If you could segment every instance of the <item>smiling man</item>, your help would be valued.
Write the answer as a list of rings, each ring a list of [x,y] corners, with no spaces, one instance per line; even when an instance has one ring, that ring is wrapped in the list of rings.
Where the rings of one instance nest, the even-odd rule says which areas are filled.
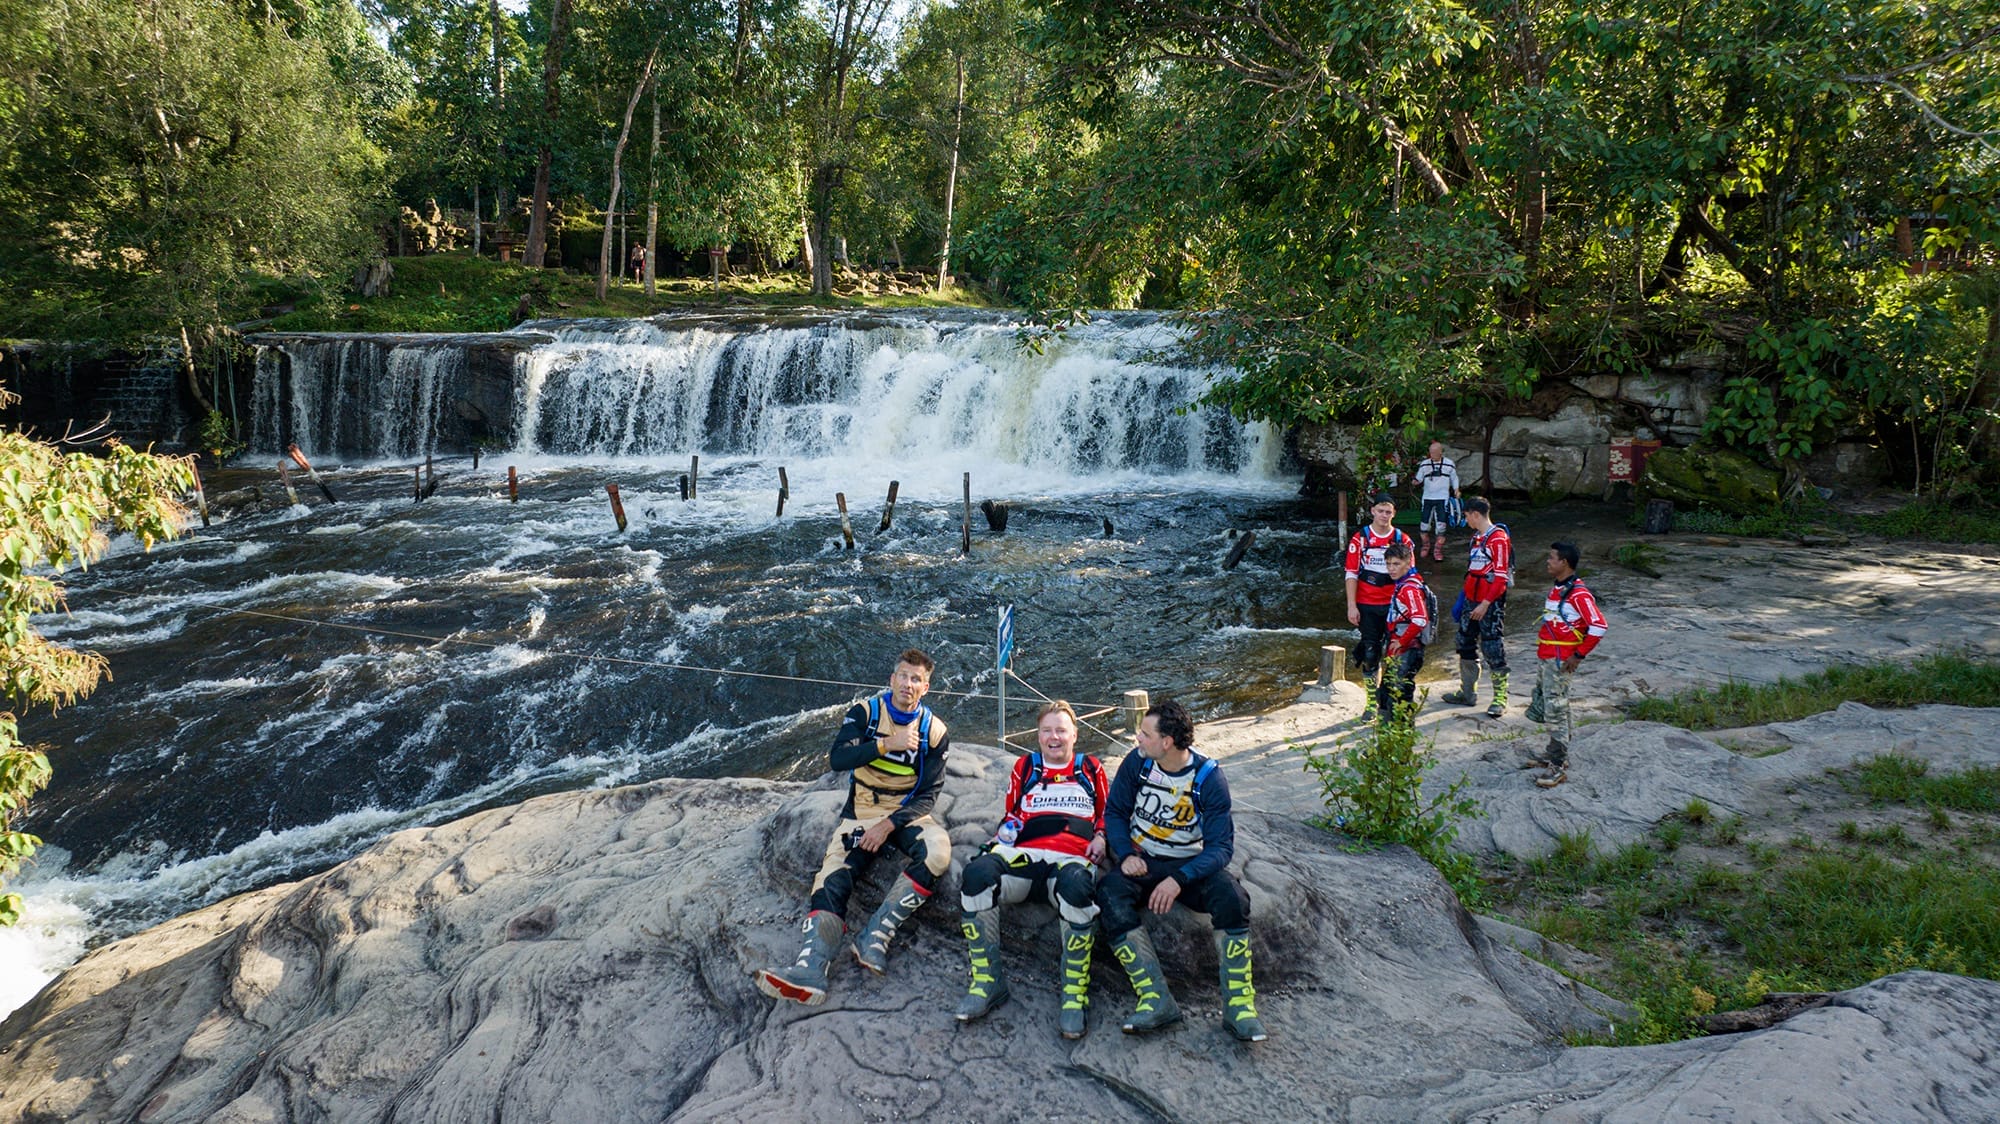
[[[825,1001],[831,958],[845,930],[845,913],[855,880],[869,869],[885,844],[910,857],[910,863],[868,923],[854,947],[857,961],[878,975],[885,972],[889,945],[897,930],[928,898],[951,861],[948,835],[929,814],[944,783],[948,736],[946,724],[922,704],[936,662],[921,650],[909,649],[899,655],[888,689],[850,708],[829,754],[833,771],[852,770],[848,797],[814,885],[804,926],[806,942],[792,966],[758,971],[755,983],[765,995],[814,1005]]]

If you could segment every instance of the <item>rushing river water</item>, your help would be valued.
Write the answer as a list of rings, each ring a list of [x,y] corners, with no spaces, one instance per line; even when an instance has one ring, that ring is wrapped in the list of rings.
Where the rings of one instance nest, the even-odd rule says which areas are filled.
[[[258,377],[257,451],[209,481],[211,496],[277,495],[274,448],[296,439],[326,472],[340,502],[327,505],[301,480],[301,505],[257,504],[146,554],[124,541],[89,572],[69,574],[69,611],[40,621],[52,638],[105,653],[116,676],[80,705],[23,721],[24,736],[50,744],[57,777],[25,823],[50,844],[21,880],[30,922],[0,939],[1,1011],[83,948],[228,895],[326,867],[386,833],[553,791],[679,775],[816,776],[837,715],[911,645],[939,657],[932,701],[962,738],[993,740],[995,612],[1017,606],[1018,674],[1040,691],[1100,705],[1135,687],[1179,697],[1210,718],[1286,700],[1343,618],[1330,522],[1298,501],[1275,434],[1206,413],[1176,413],[1209,375],[1171,362],[1172,334],[1151,318],[1110,318],[1034,354],[995,318],[911,318],[852,325],[835,319],[780,328],[701,321],[529,326],[553,336],[517,356],[507,445],[472,463],[431,436],[462,394],[463,362],[444,341],[292,340]],[[961,478],[969,471],[974,495],[1014,505],[1006,533],[991,533],[976,510],[972,554],[960,556]],[[407,457],[440,454],[438,494],[413,503]],[[1234,572],[1219,568],[1235,530],[1255,530],[1257,544]],[[858,547],[843,550],[834,493],[849,498]],[[618,483],[631,526],[617,533],[603,488]],[[702,454],[696,500],[683,503],[678,477]],[[876,533],[890,480],[901,482],[892,528]],[[783,516],[775,515],[779,466],[791,483]],[[520,502],[507,499],[507,466],[520,471]]]

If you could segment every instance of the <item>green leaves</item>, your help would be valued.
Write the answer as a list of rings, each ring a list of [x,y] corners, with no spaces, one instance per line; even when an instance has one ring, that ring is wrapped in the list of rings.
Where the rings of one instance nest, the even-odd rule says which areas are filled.
[[[103,674],[107,663],[95,653],[75,651],[50,643],[33,629],[32,616],[61,605],[61,589],[42,571],[89,563],[102,555],[106,544],[100,525],[134,534],[147,546],[178,533],[184,513],[175,498],[194,484],[189,461],[145,454],[113,441],[103,456],[64,454],[55,447],[8,430],[0,433],[0,692],[18,704],[62,706],[90,693]],[[0,879],[13,874],[41,843],[35,836],[12,830],[11,820],[51,778],[49,759],[38,749],[21,744],[16,715],[0,711]],[[0,896],[0,925],[10,924],[19,917],[19,895]]]

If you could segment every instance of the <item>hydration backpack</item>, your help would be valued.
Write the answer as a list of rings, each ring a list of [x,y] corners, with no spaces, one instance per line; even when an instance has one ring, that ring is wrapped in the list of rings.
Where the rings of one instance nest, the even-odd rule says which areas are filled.
[[[1434,643],[1438,632],[1440,617],[1439,605],[1435,592],[1418,576],[1417,580],[1423,595],[1427,619],[1425,624],[1420,630],[1418,639],[1420,644],[1427,647]],[[1407,576],[1404,581],[1413,580]]]

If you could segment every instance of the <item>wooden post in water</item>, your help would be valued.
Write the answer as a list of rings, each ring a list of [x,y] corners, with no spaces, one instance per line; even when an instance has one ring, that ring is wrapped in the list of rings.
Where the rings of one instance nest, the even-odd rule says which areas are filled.
[[[970,523],[971,510],[970,489],[970,475],[967,471],[963,476],[962,551],[962,555],[969,555],[971,542]]]
[[[511,465],[507,469],[510,503],[519,503],[519,487],[516,467]]]
[[[678,481],[682,502],[686,502],[690,499],[689,482],[686,474],[681,474]]]
[[[878,530],[878,534],[888,531],[891,525],[899,487],[899,481],[892,480],[889,485],[885,507]]]
[[[479,445],[474,445],[472,452],[472,469],[476,472],[479,466],[481,451]]]
[[[1328,645],[1320,648],[1320,665],[1318,685],[1322,687],[1329,687],[1335,682],[1345,678],[1346,650],[1340,646]]]
[[[427,453],[424,465],[424,471],[426,482],[426,495],[434,493],[437,486],[437,479],[434,468],[433,456]]]
[[[290,505],[297,506],[299,502],[296,491],[291,482],[286,462],[281,459],[278,463],[278,471]]]
[[[854,539],[849,516],[847,503],[844,493],[835,493],[840,516],[841,528],[846,549],[854,549]]]
[[[329,503],[337,502],[336,498],[317,472],[295,444],[288,445],[287,452],[291,459],[305,471]]]
[[[776,517],[782,517],[784,507],[789,495],[788,481],[786,470],[782,465],[777,469],[780,485],[777,500]]]
[[[1145,712],[1150,706],[1149,693],[1144,690],[1128,690],[1123,693],[1123,716],[1129,729],[1136,734],[1139,729]]]
[[[1348,545],[1348,528],[1347,493],[1343,490],[1337,493],[1338,531],[1336,557],[1344,555]]]
[[[687,498],[692,499],[698,498],[698,478],[699,456],[694,454],[691,458],[691,467],[688,477]]]
[[[617,483],[607,483],[606,488],[619,533],[627,531],[627,518],[622,503]]]
[[[413,503],[421,502],[424,496],[422,471],[413,466]]]
[[[1103,537],[1108,538],[1115,537],[1115,532],[1114,525],[1108,516],[1102,517]]]
[[[985,498],[980,505],[980,509],[985,518],[991,531],[1004,534],[1007,528],[1010,511],[1007,504]]]
[[[191,458],[190,467],[193,474],[194,491],[197,501],[199,513],[204,527],[211,527],[210,515],[198,466]]]
[[[1255,531],[1245,531],[1225,558],[1222,568],[1226,571],[1234,570],[1255,540]]]

